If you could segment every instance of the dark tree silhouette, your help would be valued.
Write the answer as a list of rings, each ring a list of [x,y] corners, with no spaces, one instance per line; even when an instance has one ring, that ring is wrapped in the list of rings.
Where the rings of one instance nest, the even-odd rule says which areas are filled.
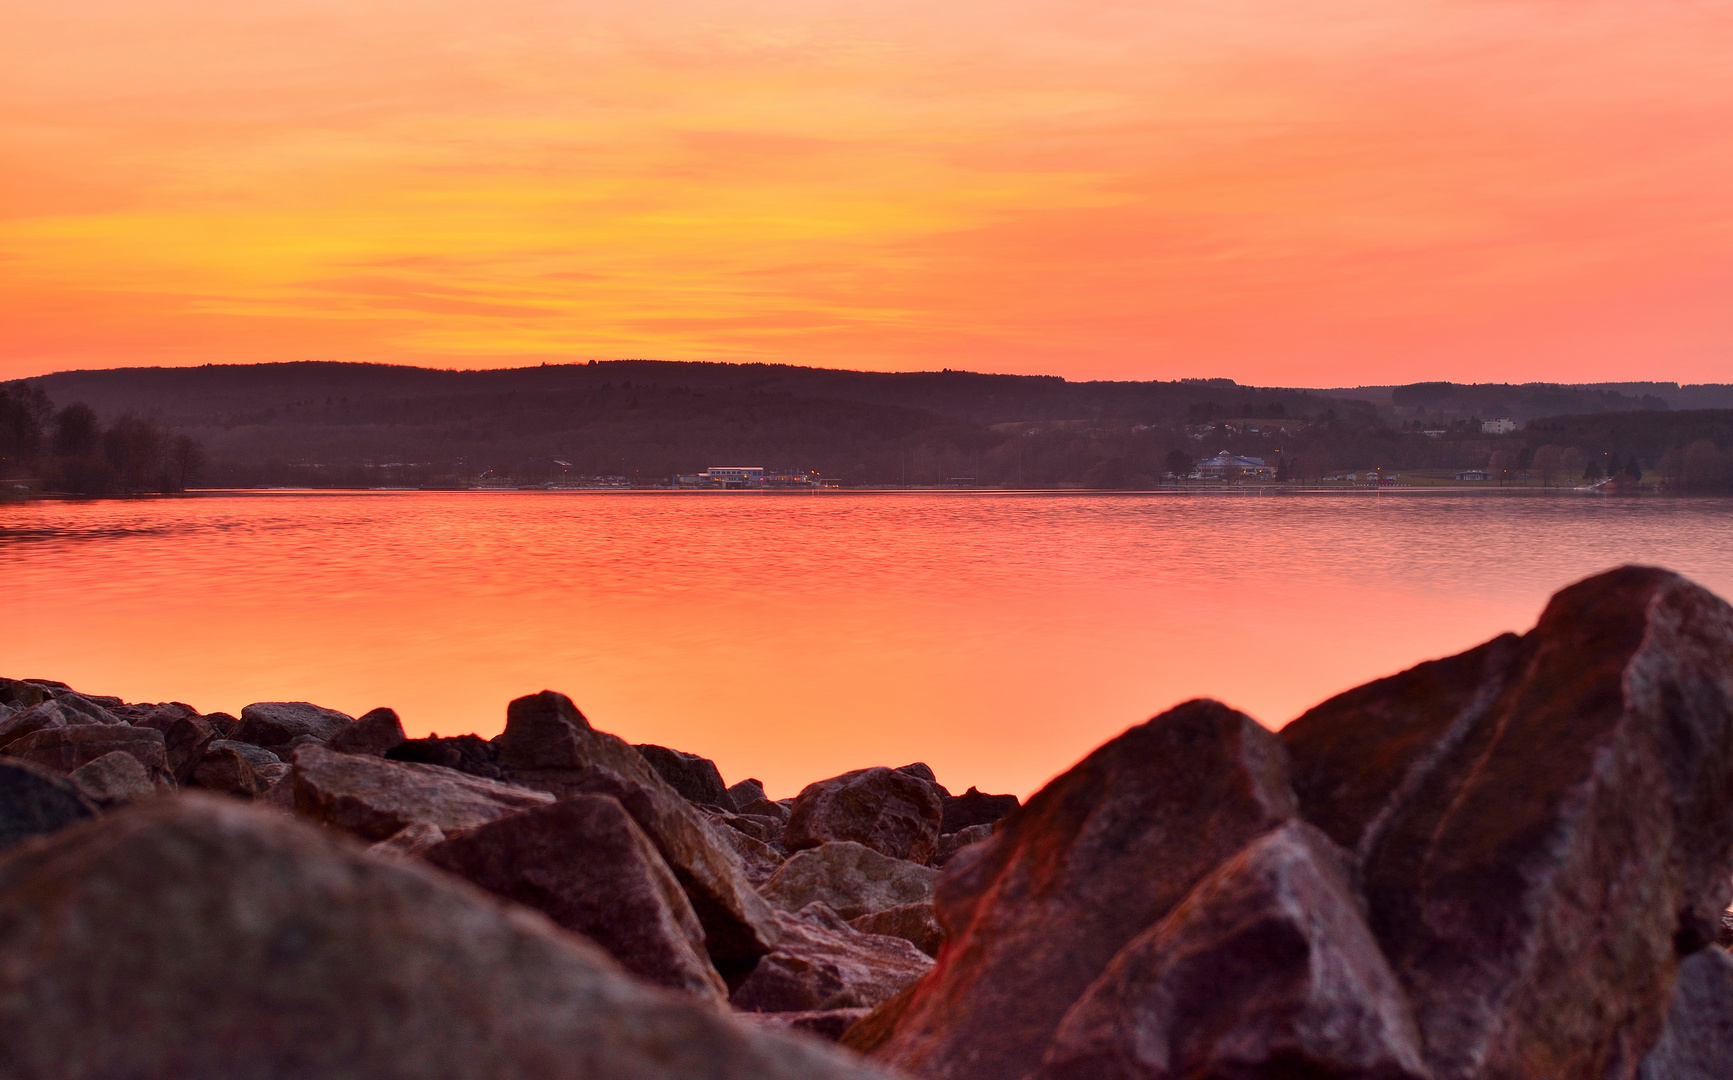
[[[53,443],[53,452],[57,457],[84,458],[92,456],[101,442],[103,434],[99,420],[94,410],[84,402],[74,402],[61,409],[55,416],[56,430]]]
[[[1168,452],[1165,459],[1166,470],[1177,478],[1185,478],[1192,470],[1192,459],[1183,449],[1175,449]]]

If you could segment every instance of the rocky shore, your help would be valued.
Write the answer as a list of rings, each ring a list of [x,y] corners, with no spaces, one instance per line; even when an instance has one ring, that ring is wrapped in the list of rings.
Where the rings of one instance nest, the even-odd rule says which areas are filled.
[[[1733,967],[1725,911],[1733,894],[1733,609],[1714,595],[1664,570],[1627,566],[1557,593],[1535,627],[1335,696],[1275,734],[1219,702],[1188,701],[1107,742],[1029,799],[947,790],[925,764],[860,768],[776,801],[752,778],[728,786],[709,759],[596,731],[565,695],[547,691],[511,701],[500,736],[409,739],[389,708],[354,717],[304,702],[254,703],[236,717],[175,703],[136,704],[39,679],[0,679],[0,1075],[19,1078],[214,1077],[929,1078],[933,1080],[1431,1080],[1733,1077]]]

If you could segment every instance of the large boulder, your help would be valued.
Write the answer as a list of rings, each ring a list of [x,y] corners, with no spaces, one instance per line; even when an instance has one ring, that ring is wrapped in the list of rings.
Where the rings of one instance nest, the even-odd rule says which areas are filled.
[[[80,722],[51,698],[31,705],[14,709],[8,714],[0,716],[0,753],[7,752],[10,745],[25,737],[45,729],[65,727]]]
[[[0,758],[0,854],[31,837],[49,834],[96,814],[96,808],[70,779],[37,766],[16,760]]]
[[[239,725],[228,736],[234,740],[254,744],[277,752],[286,751],[298,736],[309,735],[321,740],[330,740],[352,722],[353,718],[344,713],[305,702],[260,702],[243,707]]]
[[[985,794],[972,786],[961,796],[948,796],[943,799],[941,834],[957,833],[974,826],[990,826],[1016,809],[1020,805],[1017,796]]]
[[[707,998],[720,1006],[726,999],[726,988],[704,952],[704,933],[682,889],[654,847],[616,799],[605,795],[575,795],[474,828],[423,850],[426,862],[455,874],[492,893],[540,911],[559,925],[593,940],[630,971],[654,983]]]
[[[701,756],[651,744],[638,744],[634,748],[671,788],[689,801],[697,804],[717,807],[731,812],[737,809],[714,762]]]
[[[190,795],[161,799],[67,831],[0,863],[0,1075],[26,1080],[91,1080],[120,1076],[212,1080],[240,1077],[364,1077],[391,1080],[532,1077],[555,1080],[887,1080],[864,1062],[735,1021],[716,1008],[635,980],[594,947],[533,912],[509,905],[433,869],[367,857],[338,837],[284,815],[228,800]]]
[[[1533,631],[1363,687],[1318,706],[1285,729],[1303,812],[1360,855],[1370,924],[1409,995],[1436,1080],[1547,1076],[1630,1076],[1660,1032],[1680,956],[1713,939],[1733,888],[1733,700],[1733,608],[1681,577],[1655,568],[1626,567],[1579,583],[1555,595]]]
[[[1695,952],[1681,963],[1673,998],[1660,1038],[1642,1062],[1640,1080],[1724,1080],[1733,1075],[1733,960],[1723,948],[1711,946]]]
[[[847,920],[853,928],[863,933],[900,937],[914,945],[929,956],[937,957],[946,939],[945,929],[938,920],[935,905],[929,900],[876,911]]]
[[[376,756],[383,756],[407,740],[399,716],[391,708],[376,708],[364,714],[332,736],[328,745],[330,749],[338,752]]]
[[[261,775],[252,760],[238,748],[244,744],[208,746],[188,778],[189,784],[209,791],[249,799],[256,798],[272,787],[272,781]]]
[[[893,858],[925,863],[933,856],[937,846],[943,812],[942,799],[929,781],[884,766],[858,770],[809,785],[796,797],[781,841],[791,852],[833,841],[855,841]]]
[[[506,728],[496,740],[499,764],[510,771],[516,782],[564,796],[574,789],[570,785],[574,777],[593,766],[599,766],[641,783],[667,787],[658,774],[630,744],[608,733],[594,730],[567,696],[549,690],[516,699],[508,705]]]
[[[628,777],[602,766],[568,770],[562,785],[571,794],[597,794],[615,797],[648,836],[685,891],[704,930],[707,951],[719,971],[730,980],[742,975],[775,945],[779,931],[772,907],[753,889],[740,860],[729,843],[718,834],[701,813],[650,773],[647,780]]]
[[[813,904],[798,916],[777,912],[781,932],[775,951],[762,958],[747,978],[736,988],[730,999],[735,1008],[749,1012],[788,1013],[870,1008],[890,998],[920,978],[932,967],[932,960],[902,938],[858,932],[822,904]]]
[[[938,871],[919,864],[886,856],[860,843],[840,840],[792,854],[758,890],[773,905],[787,912],[798,912],[812,902],[822,902],[845,920],[904,905],[930,900]]]
[[[1294,817],[1285,753],[1275,737],[1249,717],[1216,702],[1199,700],[1181,705],[1108,741],[1002,821],[991,839],[962,850],[947,866],[935,888],[936,911],[949,936],[935,969],[899,1004],[895,1023],[878,1025],[876,1057],[922,1077],[1018,1080],[1038,1063],[1062,1017],[1126,943],[1169,913],[1200,880],[1255,838]]]
[[[315,746],[304,746],[296,752],[291,775],[296,812],[371,841],[384,840],[413,823],[434,824],[448,835],[554,801],[550,795],[460,773],[437,766],[392,762],[370,756],[346,754]]]
[[[1200,882],[1181,906],[1126,945],[1068,1012],[1054,1036],[1034,1080],[1175,1080],[1211,1076],[1313,1076],[1344,1080],[1424,1080],[1418,1038],[1406,998],[1364,922],[1351,881],[1351,858],[1314,827],[1293,822],[1259,838]]]
[[[126,804],[156,794],[158,790],[150,775],[134,756],[123,750],[115,750],[101,756],[72,771],[68,778],[92,801],[100,807],[108,808]]]
[[[155,730],[124,725],[81,724],[72,726],[45,728],[12,743],[5,748],[5,753],[62,773],[68,773],[108,753],[123,751],[135,757],[153,779],[169,777],[168,762],[163,734]]]
[[[739,858],[748,882],[759,889],[786,861],[786,854],[777,848],[747,832],[732,827],[733,822],[739,820],[736,815],[713,811],[704,813],[706,820],[711,824],[713,833],[723,839]]]

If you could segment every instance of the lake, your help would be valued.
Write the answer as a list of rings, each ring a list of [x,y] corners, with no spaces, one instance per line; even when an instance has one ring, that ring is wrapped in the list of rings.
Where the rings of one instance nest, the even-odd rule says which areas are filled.
[[[1733,500],[1437,493],[1335,495],[922,493],[252,493],[173,499],[32,502],[0,506],[1,676],[58,678],[81,690],[238,713],[251,700],[309,700],[357,714],[380,704],[397,708],[411,734],[498,733],[509,698],[550,687],[569,694],[597,728],[713,757],[729,783],[757,775],[777,798],[848,768],[926,760],[946,786],[1028,794],[1103,740],[1183,699],[1214,695],[1276,728],[1319,700],[1364,681],[1532,624],[1551,591],[1628,560],[1672,567],[1724,596],[1733,595]]]

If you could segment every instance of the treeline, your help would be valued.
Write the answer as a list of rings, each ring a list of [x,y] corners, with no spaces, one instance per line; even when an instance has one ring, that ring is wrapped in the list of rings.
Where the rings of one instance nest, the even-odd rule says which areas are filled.
[[[90,405],[78,401],[57,409],[41,388],[15,381],[0,386],[0,478],[14,481],[30,480],[45,490],[85,494],[171,493],[183,491],[202,479],[208,457],[199,442],[186,434],[178,434],[150,418],[124,411],[106,426]]]

